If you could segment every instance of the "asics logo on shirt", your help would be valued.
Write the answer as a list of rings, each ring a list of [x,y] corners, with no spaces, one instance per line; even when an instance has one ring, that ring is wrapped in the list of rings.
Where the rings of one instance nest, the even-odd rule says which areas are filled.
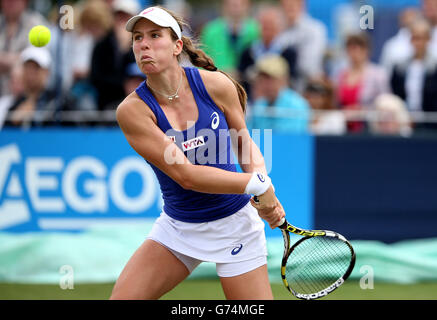
[[[234,248],[231,252],[232,255],[234,255],[238,254],[241,250],[243,246],[243,244],[240,244],[240,245]]]
[[[217,112],[213,112],[211,115],[211,118],[213,118],[211,123],[211,127],[213,130],[217,129],[217,128],[219,124],[220,120],[219,116]]]

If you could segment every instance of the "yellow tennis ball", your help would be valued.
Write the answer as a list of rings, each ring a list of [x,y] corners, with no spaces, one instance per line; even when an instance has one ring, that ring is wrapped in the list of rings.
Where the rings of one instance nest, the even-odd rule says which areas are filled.
[[[39,25],[32,28],[29,33],[29,40],[31,44],[37,47],[42,47],[48,44],[50,40],[51,36],[50,30],[46,27],[42,25]]]

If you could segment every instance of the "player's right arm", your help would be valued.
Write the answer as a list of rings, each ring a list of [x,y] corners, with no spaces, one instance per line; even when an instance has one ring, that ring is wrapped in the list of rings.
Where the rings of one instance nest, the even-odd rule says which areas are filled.
[[[253,183],[253,174],[227,171],[212,166],[196,165],[192,164],[185,155],[164,133],[156,124],[156,117],[147,105],[140,99],[136,93],[131,93],[118,107],[116,113],[118,123],[127,140],[132,147],[138,154],[161,170],[183,188],[199,192],[215,194],[244,194],[250,182]],[[266,216],[265,218],[272,228],[278,225],[281,218],[280,213],[274,213]],[[264,204],[263,210],[270,212],[276,211],[276,201],[271,201],[267,204]],[[171,161],[166,160],[166,156],[171,152]],[[266,193],[271,192],[271,186]]]
[[[209,166],[193,165],[184,154],[164,133],[156,124],[156,117],[143,101],[138,97],[136,93],[131,93],[118,107],[116,113],[118,123],[128,142],[137,153],[165,173],[183,188],[205,193],[228,194],[243,194],[248,183],[252,176],[250,173],[240,173],[232,172]],[[171,154],[171,161],[166,160],[166,155]]]

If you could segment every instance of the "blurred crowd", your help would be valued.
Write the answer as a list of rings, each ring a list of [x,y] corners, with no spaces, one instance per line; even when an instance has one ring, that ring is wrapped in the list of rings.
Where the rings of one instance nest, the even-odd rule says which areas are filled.
[[[330,42],[326,23],[312,17],[307,9],[307,1],[323,1],[319,0],[282,0],[278,1],[224,0],[213,3],[207,15],[196,13],[196,4],[186,0],[151,1],[143,0],[82,0],[73,2],[72,28],[61,28],[67,13],[61,14],[58,6],[47,0],[0,0],[0,127],[16,127],[25,128],[54,125],[73,126],[115,126],[114,111],[119,103],[145,79],[136,64],[131,48],[131,36],[124,28],[128,19],[146,6],[160,4],[184,16],[193,28],[184,32],[198,39],[206,53],[213,58],[218,68],[229,73],[244,86],[248,94],[247,120],[249,128],[272,129],[277,132],[310,133],[318,135],[368,134],[409,136],[417,132],[437,133],[437,122],[433,113],[437,110],[437,0],[419,0],[419,6],[404,8],[400,11],[398,32],[384,41],[378,59],[372,59],[372,34],[379,30],[363,28],[360,24],[360,1],[350,1],[345,3],[354,18],[337,31],[339,43]],[[29,45],[28,32],[33,26],[41,24],[51,27],[51,41],[46,47],[39,48]]]

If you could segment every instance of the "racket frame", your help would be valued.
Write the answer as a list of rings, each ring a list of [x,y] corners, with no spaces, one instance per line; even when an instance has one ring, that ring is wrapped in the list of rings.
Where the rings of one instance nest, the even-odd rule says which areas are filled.
[[[298,298],[308,300],[318,299],[330,293],[342,285],[349,277],[354,267],[356,258],[355,252],[349,241],[342,235],[336,232],[328,230],[307,230],[296,227],[290,224],[284,217],[280,223],[279,227],[282,233],[284,241],[284,251],[281,266],[281,277],[284,284],[288,291]],[[286,278],[286,265],[291,252],[302,242],[313,237],[332,237],[337,238],[346,243],[351,253],[351,261],[348,268],[343,276],[341,277],[330,286],[316,293],[308,294],[302,294],[295,291],[290,287]],[[299,240],[290,247],[290,233],[296,234],[304,237]],[[253,198],[255,202],[259,202],[258,197],[254,196]]]
[[[338,233],[327,230],[309,230],[298,228],[292,225],[286,220],[284,218],[284,222],[279,226],[281,230],[284,240],[284,252],[281,264],[281,277],[286,289],[299,299],[310,300],[317,299],[327,295],[342,285],[350,275],[354,267],[356,258],[355,252],[351,244],[345,237]],[[293,250],[302,242],[313,237],[330,237],[337,238],[347,244],[351,253],[351,261],[348,268],[343,276],[341,277],[328,287],[318,292],[309,294],[304,294],[296,292],[290,287],[286,278],[286,265],[289,257]],[[291,246],[290,239],[290,233],[304,236]]]

